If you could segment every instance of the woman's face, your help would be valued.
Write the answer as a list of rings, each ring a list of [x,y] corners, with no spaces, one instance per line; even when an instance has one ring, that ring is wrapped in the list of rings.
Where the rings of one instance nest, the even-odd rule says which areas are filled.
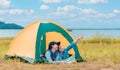
[[[59,45],[55,44],[52,46],[54,50],[58,50],[58,46]]]

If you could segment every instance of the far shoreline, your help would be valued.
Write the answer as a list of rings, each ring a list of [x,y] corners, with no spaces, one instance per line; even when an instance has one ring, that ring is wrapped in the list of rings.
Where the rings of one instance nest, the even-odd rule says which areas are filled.
[[[23,30],[21,29],[0,29],[1,30]],[[24,28],[23,27],[23,29],[24,29]]]
[[[80,28],[76,29],[72,28],[74,29],[67,29],[70,30],[120,30],[120,28],[82,28],[78,29]]]
[[[74,29],[74,28],[73,29],[72,28],[69,28],[67,30],[120,30],[120,28],[99,28],[97,29],[97,28],[81,28],[80,29],[78,28],[78,29]],[[22,29],[12,29],[11,27],[10,30],[22,30]],[[0,29],[0,30],[9,30],[9,29]],[[23,28],[24,29],[24,28]]]

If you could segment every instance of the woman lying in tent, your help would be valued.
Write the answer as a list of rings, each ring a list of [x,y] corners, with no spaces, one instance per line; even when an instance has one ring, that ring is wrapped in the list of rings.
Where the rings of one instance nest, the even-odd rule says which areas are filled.
[[[73,56],[69,57],[68,51],[74,47],[72,46],[75,46],[78,41],[79,40],[83,38],[83,36],[80,36],[77,40],[71,43],[67,48],[63,48],[60,46],[60,42],[55,42],[53,41],[49,43],[49,47],[47,51],[46,51],[44,55],[45,59],[49,62],[47,63],[69,63],[76,62],[75,57],[75,55],[71,55]]]

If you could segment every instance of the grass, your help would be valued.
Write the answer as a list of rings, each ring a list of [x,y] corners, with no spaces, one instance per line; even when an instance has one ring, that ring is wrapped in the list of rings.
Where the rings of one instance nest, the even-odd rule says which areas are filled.
[[[5,53],[9,47],[9,45],[11,41],[13,38],[0,38],[0,62],[5,60],[3,59],[5,54]]]
[[[120,38],[113,38],[97,37],[92,37],[94,38],[80,40],[78,43],[79,47],[78,46],[81,55],[86,62],[77,63],[73,64],[58,64],[60,65],[54,64],[37,64],[35,65],[27,63],[20,62],[20,61],[16,59],[12,60],[5,60],[4,57],[6,51],[8,50],[10,42],[11,42],[13,38],[0,38],[0,70],[39,70],[37,69],[44,70],[57,70],[55,69],[60,70],[119,70],[120,68]]]
[[[120,63],[120,53],[119,55],[120,51],[120,38],[116,38],[102,37],[95,36],[92,38],[88,39],[84,39],[80,41],[79,42],[79,47],[80,45],[79,49],[81,53],[81,54],[85,60],[87,60],[97,63],[107,64],[108,62],[108,64],[113,63],[113,64]]]

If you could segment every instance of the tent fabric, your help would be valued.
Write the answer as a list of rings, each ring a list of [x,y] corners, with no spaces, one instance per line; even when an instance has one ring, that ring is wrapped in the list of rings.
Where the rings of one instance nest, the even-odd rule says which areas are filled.
[[[76,62],[75,55],[73,55],[68,58],[64,60],[62,60],[66,63],[75,63]]]
[[[70,33],[62,26],[54,22],[49,22],[51,21],[46,22],[40,21],[42,22],[35,22],[23,29],[15,38],[10,45],[10,47],[7,53],[6,52],[6,57],[7,55],[10,56],[17,56],[22,58],[27,61],[31,63],[43,62],[43,59],[39,56],[44,53],[48,47],[49,42],[54,40],[55,41],[60,41],[62,46],[66,47],[68,45],[74,41],[74,40]],[[69,52],[72,54],[76,53],[75,54],[76,60],[80,60],[79,61],[83,60],[82,57],[81,57],[77,47],[77,46],[78,45],[74,46],[72,50]]]
[[[10,47],[7,52],[6,55],[17,56],[25,56],[26,57],[35,59],[35,54],[34,56],[35,52],[35,47],[36,43],[35,45],[36,40],[36,36],[38,28],[40,23],[36,22],[33,23],[25,28],[26,29],[21,30],[19,34],[18,32],[18,34],[13,40],[10,44],[9,47]]]
[[[62,61],[63,62],[66,63],[76,63],[75,55],[70,56],[69,58],[62,60]],[[61,62],[61,61],[55,61],[53,61],[54,64],[58,64],[61,63]],[[45,63],[50,64],[45,58],[43,58],[45,62],[46,61]]]
[[[32,58],[27,57],[23,56],[17,56],[5,55],[4,59],[5,58],[6,59],[16,57],[14,58],[19,58],[26,61],[30,63],[34,63],[34,59]]]

